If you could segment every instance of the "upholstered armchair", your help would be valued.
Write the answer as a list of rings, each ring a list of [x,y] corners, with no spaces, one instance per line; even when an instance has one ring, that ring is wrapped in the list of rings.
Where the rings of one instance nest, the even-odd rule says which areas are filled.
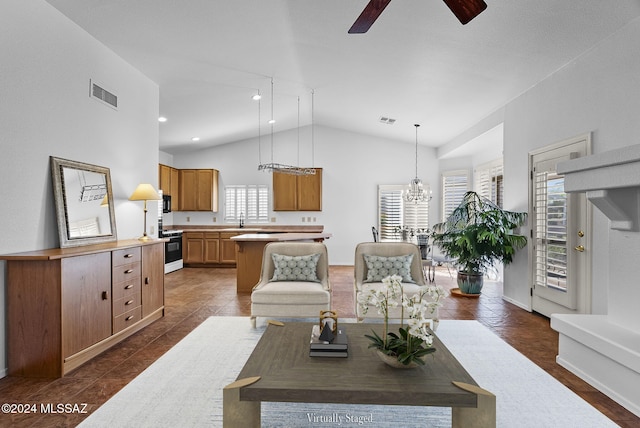
[[[252,289],[251,298],[251,324],[256,327],[256,317],[318,318],[321,310],[329,310],[331,306],[331,293],[328,269],[328,258],[326,246],[322,243],[316,242],[272,242],[265,246],[263,254],[261,276],[259,283]]]
[[[382,318],[375,306],[369,306],[368,311],[364,314],[359,303],[359,298],[370,289],[382,287],[382,278],[393,274],[397,274],[403,277],[402,284],[405,295],[412,296],[417,293],[420,287],[426,285],[422,264],[421,254],[418,245],[406,242],[369,242],[358,244],[355,251],[354,272],[355,313],[360,322],[364,318]],[[389,318],[401,318],[401,307],[389,309]]]

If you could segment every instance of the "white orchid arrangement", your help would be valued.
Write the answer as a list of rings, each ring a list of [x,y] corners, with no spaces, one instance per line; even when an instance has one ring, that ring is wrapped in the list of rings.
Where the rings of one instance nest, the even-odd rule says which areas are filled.
[[[374,306],[378,309],[378,313],[384,317],[384,330],[382,338],[374,330],[372,335],[364,335],[373,342],[368,347],[377,349],[387,355],[395,356],[399,362],[407,365],[413,362],[424,365],[422,357],[436,351],[433,347],[433,336],[430,327],[435,320],[438,307],[442,306],[441,300],[446,296],[446,291],[440,286],[422,286],[417,293],[412,296],[406,296],[403,291],[402,278],[396,274],[382,279],[383,286],[378,289],[372,289],[367,293],[362,294],[359,301],[362,313],[366,314],[370,306]],[[401,322],[398,334],[388,331],[389,310],[401,306]],[[406,329],[404,322],[405,314],[407,318]]]

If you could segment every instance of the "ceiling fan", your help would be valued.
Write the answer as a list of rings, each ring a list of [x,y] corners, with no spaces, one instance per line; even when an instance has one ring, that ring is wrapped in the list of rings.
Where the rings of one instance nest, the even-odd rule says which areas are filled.
[[[348,33],[352,34],[365,33],[382,13],[391,0],[370,0],[360,15],[349,30]],[[482,0],[443,0],[463,25],[466,24],[487,8],[486,3]]]

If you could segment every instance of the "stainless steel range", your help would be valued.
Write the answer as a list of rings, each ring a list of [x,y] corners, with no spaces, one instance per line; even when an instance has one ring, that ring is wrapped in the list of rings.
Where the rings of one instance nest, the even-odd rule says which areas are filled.
[[[164,273],[169,273],[183,268],[182,243],[183,230],[164,230],[163,225],[163,203],[158,203],[158,236],[161,238],[168,238],[168,240],[165,244],[165,264]],[[162,191],[159,191],[162,198]]]
[[[160,237],[170,239],[165,244],[165,274],[178,270],[183,268],[182,243],[183,230],[164,230],[160,229]]]

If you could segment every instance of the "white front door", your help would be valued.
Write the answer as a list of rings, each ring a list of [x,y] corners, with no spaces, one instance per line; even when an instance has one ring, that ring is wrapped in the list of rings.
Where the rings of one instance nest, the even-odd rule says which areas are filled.
[[[565,194],[564,189],[564,176],[557,173],[557,163],[590,154],[590,135],[585,135],[553,145],[530,154],[529,158],[530,172],[530,217],[532,226],[531,235],[533,247],[531,254],[531,270],[532,309],[548,317],[553,313],[589,313],[591,305],[590,296],[590,277],[589,270],[591,221],[585,195],[581,193]]]

